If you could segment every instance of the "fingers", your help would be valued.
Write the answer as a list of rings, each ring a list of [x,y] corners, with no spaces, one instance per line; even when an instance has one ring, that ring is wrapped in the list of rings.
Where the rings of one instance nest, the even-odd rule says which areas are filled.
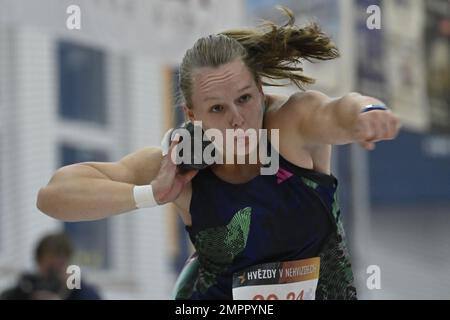
[[[373,150],[375,147],[374,143],[383,140],[392,140],[397,136],[401,127],[400,121],[396,115],[389,111],[372,111],[361,115],[360,115],[358,120],[357,127],[356,139],[362,147],[369,150]]]
[[[170,145],[170,147],[168,151],[168,155],[171,159],[171,160],[167,162],[170,162],[172,167],[174,167],[174,175],[177,175],[177,179],[178,177],[184,185],[185,184],[192,180],[194,176],[198,173],[198,170],[190,170],[186,172],[180,172],[180,171],[174,161],[175,160],[175,156],[173,153],[175,147],[176,149],[176,145],[180,142],[180,134],[176,133]]]
[[[179,141],[180,139],[180,134],[178,133],[176,133],[172,141],[171,140],[170,149],[173,149]]]
[[[397,137],[399,133],[402,126],[400,119],[397,116],[393,115],[389,118],[388,123],[388,129],[389,127],[388,134],[391,140]]]
[[[359,143],[361,147],[362,147],[367,150],[371,150],[370,151],[375,149],[375,143],[371,142],[368,142],[364,141]]]
[[[173,129],[169,129],[164,135],[161,141],[161,145],[162,155],[165,156],[167,155],[170,147],[170,138],[173,131]]]
[[[174,163],[175,157],[174,159],[173,151],[177,144],[179,143],[180,139],[180,134],[178,133],[176,133],[171,142],[170,145],[167,156],[172,160],[168,161],[173,164],[175,167],[175,161]]]
[[[172,159],[172,152],[179,140],[179,136],[180,135],[176,134],[173,140],[172,140],[168,149],[162,160],[160,172],[160,176],[162,180],[169,184],[172,182],[177,172],[177,168],[176,165]]]

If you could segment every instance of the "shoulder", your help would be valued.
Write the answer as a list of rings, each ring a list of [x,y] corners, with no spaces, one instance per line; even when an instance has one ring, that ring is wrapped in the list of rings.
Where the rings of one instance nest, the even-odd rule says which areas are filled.
[[[269,114],[274,115],[278,115],[290,113],[296,113],[303,112],[307,109],[309,109],[320,106],[330,100],[330,98],[322,92],[314,90],[308,90],[301,92],[296,92],[290,95],[291,96],[284,95],[266,94],[267,102],[267,110]]]
[[[267,99],[267,108],[265,116],[265,127],[269,129],[279,129],[280,140],[279,151],[285,159],[299,166],[317,170],[317,171],[329,174],[330,170],[331,150],[331,145],[324,145],[310,144],[302,134],[301,128],[313,117],[315,112],[330,98],[319,91],[311,90],[303,92],[297,92],[289,96],[271,95],[266,95]]]
[[[283,95],[266,94],[266,103],[267,107],[265,117],[266,126],[274,128],[290,128],[294,130],[302,127],[302,123],[307,122],[314,116],[320,112],[320,106],[324,105],[331,98],[319,91],[311,90],[302,92],[297,92],[289,96]]]

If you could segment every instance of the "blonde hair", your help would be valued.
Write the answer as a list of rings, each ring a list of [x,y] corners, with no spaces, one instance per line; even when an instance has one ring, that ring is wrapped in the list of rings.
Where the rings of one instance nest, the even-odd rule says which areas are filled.
[[[302,74],[301,60],[312,62],[316,60],[329,60],[339,57],[339,50],[327,35],[323,33],[317,23],[311,23],[304,27],[295,26],[295,18],[291,10],[285,7],[279,7],[289,19],[287,23],[281,26],[269,21],[255,28],[227,30],[216,35],[211,35],[198,39],[192,48],[187,51],[181,63],[179,76],[181,92],[188,108],[192,108],[192,72],[199,67],[216,67],[239,59],[243,61],[253,75],[257,83],[270,86],[283,86],[292,82],[300,89],[304,89],[305,85],[312,84],[315,80]],[[288,83],[275,83],[271,81],[267,82],[262,78],[267,78],[271,80],[289,80]]]

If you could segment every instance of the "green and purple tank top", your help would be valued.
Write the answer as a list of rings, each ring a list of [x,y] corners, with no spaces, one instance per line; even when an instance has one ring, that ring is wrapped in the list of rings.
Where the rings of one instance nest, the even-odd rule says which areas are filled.
[[[233,276],[244,270],[264,263],[296,261],[320,256],[320,264],[318,280],[315,291],[315,299],[356,299],[356,290],[353,283],[353,275],[345,240],[337,197],[337,179],[333,176],[296,166],[279,155],[279,169],[275,175],[260,175],[243,184],[233,184],[225,182],[215,175],[210,168],[202,170],[192,179],[192,196],[190,206],[192,225],[186,229],[196,250],[195,254],[188,260],[179,277],[174,292],[175,299],[233,299]]]

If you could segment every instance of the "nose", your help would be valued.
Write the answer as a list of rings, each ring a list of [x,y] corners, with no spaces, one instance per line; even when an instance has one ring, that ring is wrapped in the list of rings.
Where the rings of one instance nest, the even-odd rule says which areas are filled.
[[[241,128],[244,123],[244,119],[241,114],[240,115],[239,108],[235,105],[234,105],[230,108],[231,110],[231,126],[234,128]]]

